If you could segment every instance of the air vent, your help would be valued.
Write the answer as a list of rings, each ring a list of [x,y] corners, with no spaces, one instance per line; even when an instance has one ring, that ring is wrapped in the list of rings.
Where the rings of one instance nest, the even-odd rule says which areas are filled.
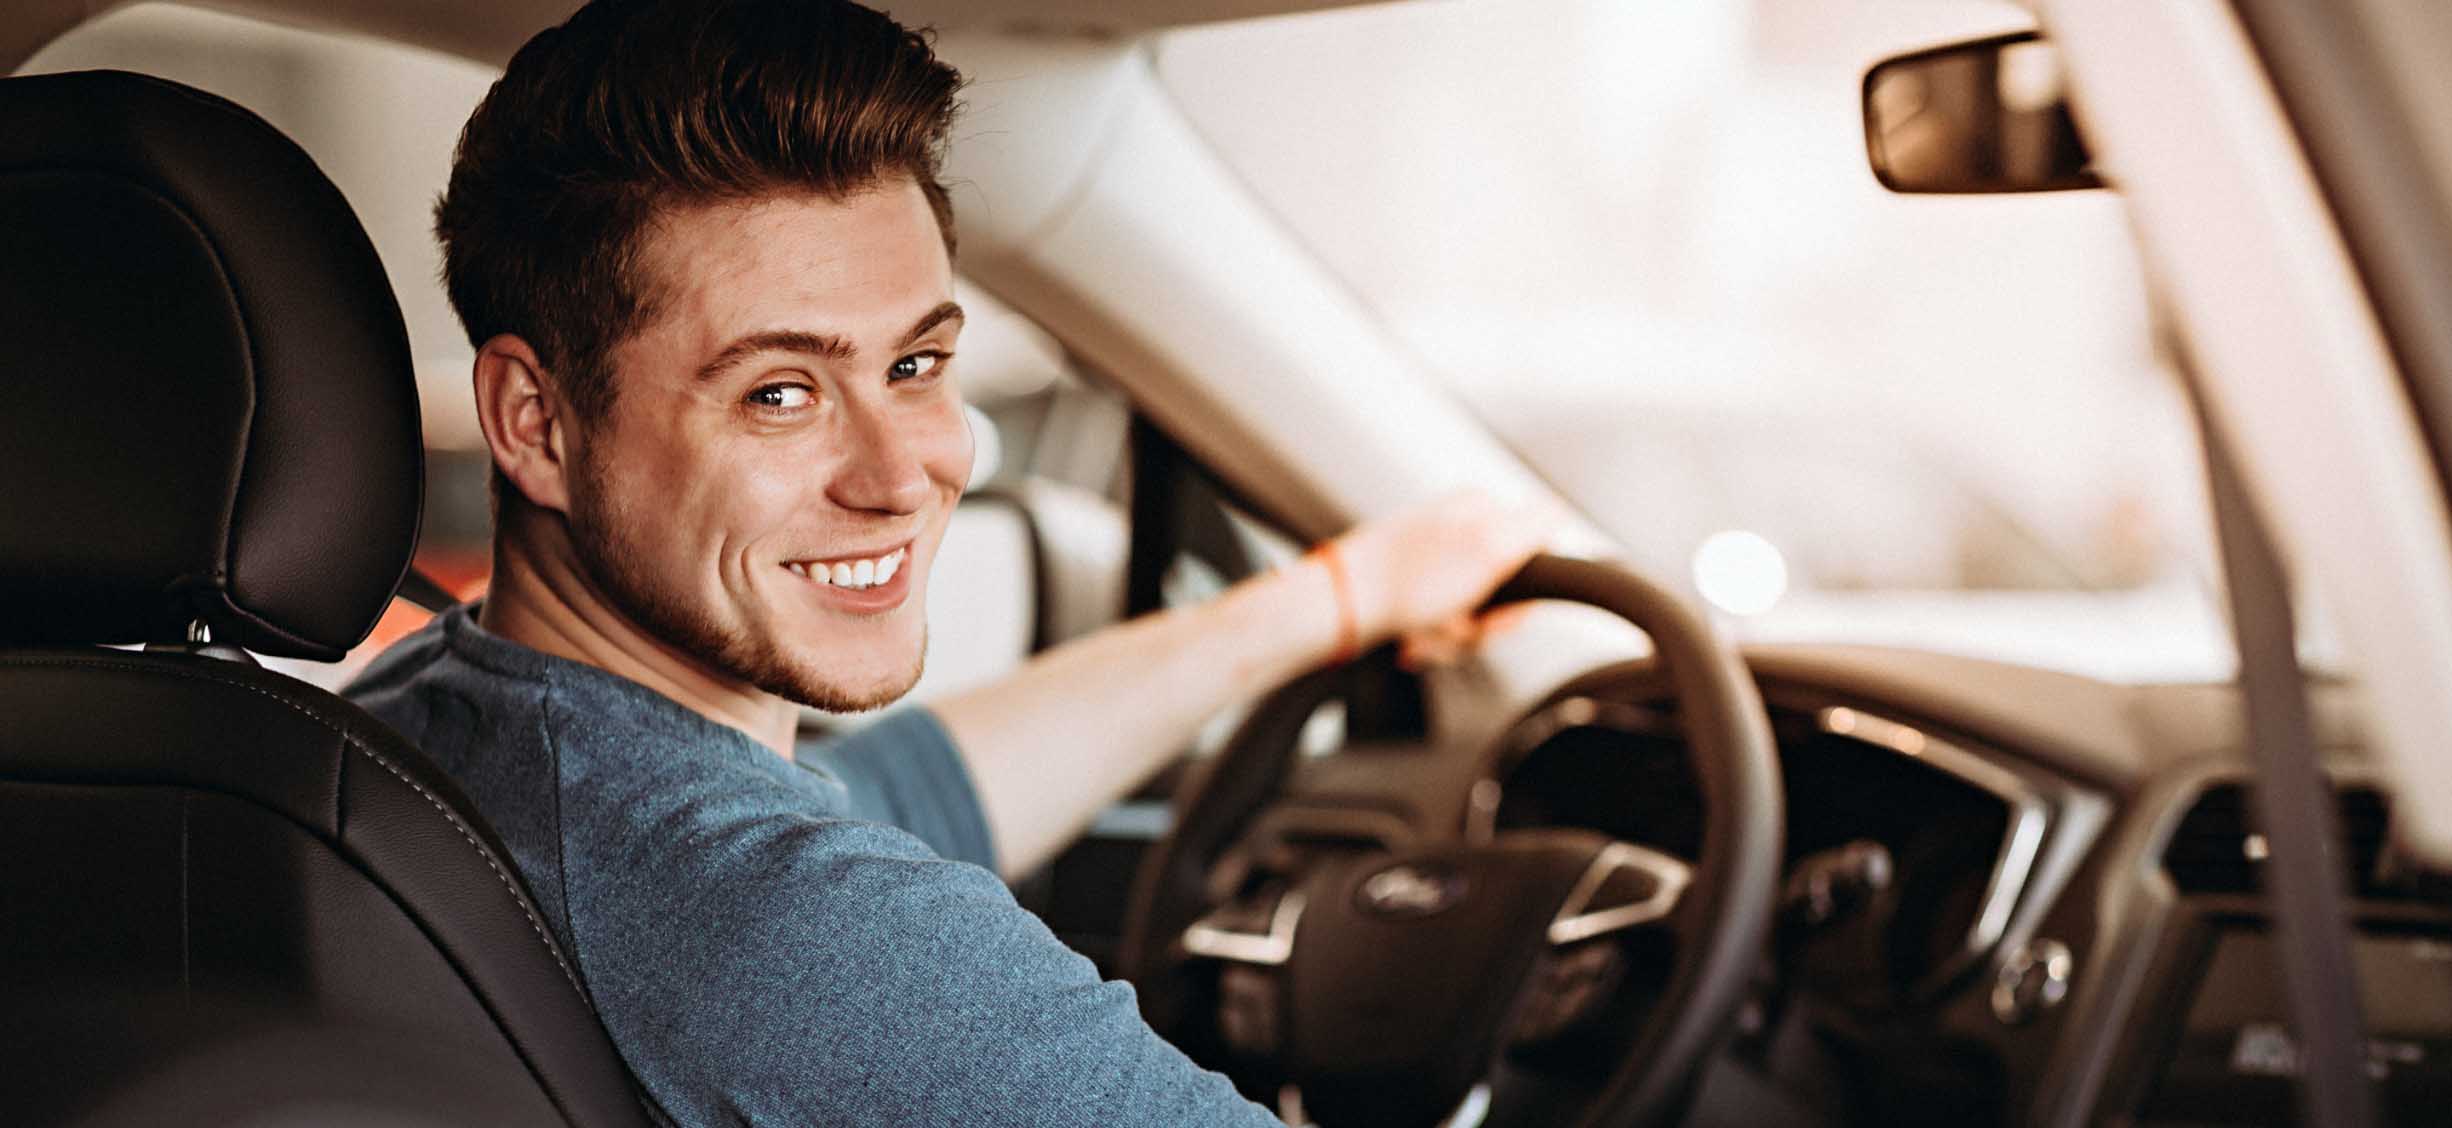
[[[2192,893],[2251,893],[2259,891],[2268,842],[2255,829],[2248,791],[2240,784],[2216,784],[2205,789],[2174,832],[2163,854],[2163,864],[2181,891]],[[2355,895],[2372,896],[2382,893],[2378,863],[2388,835],[2388,803],[2382,795],[2369,787],[2353,787],[2340,791],[2336,808],[2345,846],[2345,874]]]

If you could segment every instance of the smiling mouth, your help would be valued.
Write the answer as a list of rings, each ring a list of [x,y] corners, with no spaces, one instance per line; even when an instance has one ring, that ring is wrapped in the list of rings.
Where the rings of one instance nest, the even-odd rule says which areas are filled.
[[[783,567],[805,579],[843,589],[856,591],[884,585],[892,580],[907,560],[908,548],[907,544],[879,556],[863,558],[849,558],[827,561],[793,561],[784,563]]]

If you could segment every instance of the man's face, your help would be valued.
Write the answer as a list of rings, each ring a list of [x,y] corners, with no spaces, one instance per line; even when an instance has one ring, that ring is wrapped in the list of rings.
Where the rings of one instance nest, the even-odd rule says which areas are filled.
[[[788,698],[834,711],[875,708],[905,693],[918,677],[925,646],[924,591],[934,553],[971,470],[972,437],[947,364],[961,325],[943,240],[920,188],[907,178],[843,199],[788,194],[666,212],[648,233],[640,266],[662,300],[645,327],[608,356],[615,392],[607,417],[577,428],[569,523],[580,561],[613,604],[660,642],[720,673]]]

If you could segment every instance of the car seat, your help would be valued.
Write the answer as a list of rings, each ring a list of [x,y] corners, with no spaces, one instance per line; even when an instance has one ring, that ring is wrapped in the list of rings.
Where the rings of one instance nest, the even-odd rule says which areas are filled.
[[[256,666],[248,652],[332,661],[367,634],[406,572],[420,513],[421,434],[409,348],[398,307],[372,245],[338,191],[294,144],[243,108],[192,89],[129,73],[89,72],[0,80],[0,879],[0,1118],[13,1122],[436,1122],[642,1124],[655,1119],[593,1013],[578,969],[556,943],[503,847],[448,778],[386,727],[338,697]]]

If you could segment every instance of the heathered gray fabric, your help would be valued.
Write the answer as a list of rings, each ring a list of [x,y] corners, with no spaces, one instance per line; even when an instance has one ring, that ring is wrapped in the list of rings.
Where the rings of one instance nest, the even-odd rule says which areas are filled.
[[[345,693],[452,773],[501,836],[577,967],[619,1050],[660,1105],[683,1124],[1102,1125],[1276,1124],[1142,1024],[1128,986],[1100,981],[1091,963],[1062,946],[993,874],[989,833],[964,768],[940,723],[922,709],[905,710],[789,764],[741,732],[599,668],[546,655],[483,631],[463,606],[385,652]]]

